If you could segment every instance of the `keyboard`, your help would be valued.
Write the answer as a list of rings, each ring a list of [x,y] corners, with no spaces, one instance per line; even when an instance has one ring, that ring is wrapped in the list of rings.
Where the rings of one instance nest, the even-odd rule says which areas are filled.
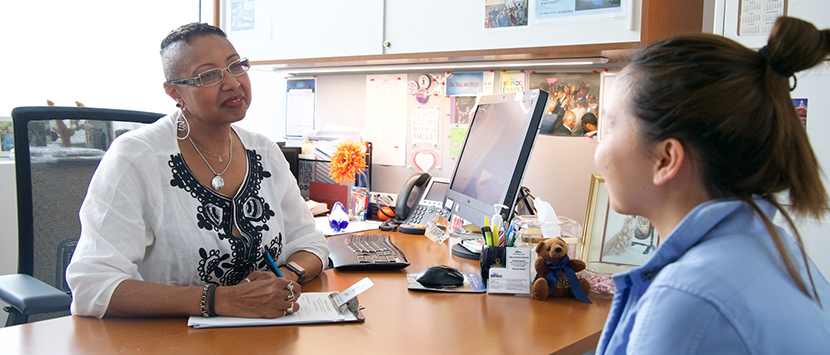
[[[391,242],[389,235],[381,234],[346,234],[329,237],[327,242],[333,267],[339,269],[397,269],[404,268],[410,265],[404,253]]]

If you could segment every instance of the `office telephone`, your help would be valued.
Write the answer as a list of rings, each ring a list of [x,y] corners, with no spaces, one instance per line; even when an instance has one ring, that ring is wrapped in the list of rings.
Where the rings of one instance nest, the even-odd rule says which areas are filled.
[[[398,228],[402,233],[415,234],[424,234],[425,225],[437,215],[441,215],[448,219],[450,218],[450,211],[443,209],[442,205],[445,194],[449,185],[449,180],[442,178],[434,178],[426,173],[421,173],[412,176],[407,180],[398,196],[396,210],[395,223],[400,224]]]

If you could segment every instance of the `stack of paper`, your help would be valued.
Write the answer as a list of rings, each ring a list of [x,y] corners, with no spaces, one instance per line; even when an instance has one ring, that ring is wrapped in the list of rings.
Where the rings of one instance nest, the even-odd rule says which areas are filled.
[[[198,316],[191,316],[188,320],[188,326],[197,328],[253,326],[278,325],[309,324],[350,322],[360,322],[364,320],[356,296],[373,286],[371,279],[363,278],[342,292],[303,292],[296,302],[300,309],[295,312],[278,318],[268,319],[257,318],[217,317],[206,318]]]
[[[328,217],[315,217],[315,222],[317,230],[321,232],[326,236],[330,236],[340,234],[354,233],[356,232],[370,230],[377,230],[382,223],[379,221],[368,220],[362,221],[356,221],[358,220],[349,221],[348,226],[343,231],[334,231],[331,227]]]
[[[356,316],[347,309],[340,313],[334,306],[329,296],[332,292],[303,292],[301,297],[296,300],[300,307],[296,313],[290,314],[283,317],[271,319],[253,318],[223,317],[215,317],[205,318],[198,316],[191,316],[188,321],[188,325],[195,328],[228,327],[278,325],[305,324],[327,323],[353,321],[357,319]]]
[[[319,202],[312,200],[308,199],[310,200],[306,200],[306,204],[312,214],[312,215],[316,216],[328,212],[327,204]]]

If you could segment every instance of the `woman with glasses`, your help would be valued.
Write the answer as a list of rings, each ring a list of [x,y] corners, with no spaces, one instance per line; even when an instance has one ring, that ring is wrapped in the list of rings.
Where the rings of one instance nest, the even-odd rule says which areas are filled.
[[[251,101],[251,83],[246,73],[250,67],[248,60],[238,54],[221,29],[206,24],[194,23],[180,27],[169,34],[160,45],[165,78],[164,91],[176,102],[177,112],[118,138],[107,152],[94,175],[80,213],[82,233],[67,273],[68,283],[73,293],[72,314],[92,316],[160,316],[183,315],[258,317],[279,317],[297,311],[301,285],[322,272],[329,253],[323,235],[317,230],[286,161],[276,144],[263,135],[242,129],[232,124],[243,119]]]

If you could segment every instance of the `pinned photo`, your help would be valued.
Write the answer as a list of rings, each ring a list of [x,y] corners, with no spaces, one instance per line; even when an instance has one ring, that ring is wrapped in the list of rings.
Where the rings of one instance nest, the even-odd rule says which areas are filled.
[[[528,26],[528,7],[527,0],[505,0],[501,1],[485,1],[485,28],[500,28],[524,26]]]
[[[806,128],[807,116],[808,98],[792,98],[793,102],[796,109],[796,112],[800,119],[803,126]]]

